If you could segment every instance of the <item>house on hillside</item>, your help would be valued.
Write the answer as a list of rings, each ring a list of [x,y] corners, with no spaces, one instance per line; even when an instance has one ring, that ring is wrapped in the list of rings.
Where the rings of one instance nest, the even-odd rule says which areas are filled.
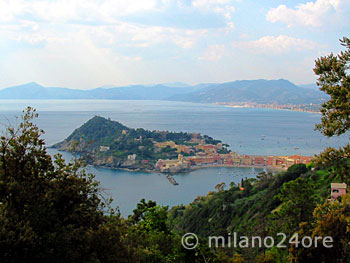
[[[331,198],[332,200],[336,200],[339,197],[345,194],[346,194],[346,190],[347,186],[345,183],[331,183]]]

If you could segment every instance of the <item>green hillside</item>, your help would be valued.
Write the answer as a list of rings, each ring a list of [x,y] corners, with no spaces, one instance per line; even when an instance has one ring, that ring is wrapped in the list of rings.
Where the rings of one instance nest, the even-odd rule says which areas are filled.
[[[99,166],[107,166],[115,168],[124,168],[148,170],[154,169],[154,164],[159,159],[176,159],[179,153],[175,148],[165,147],[160,148],[155,146],[156,143],[167,142],[171,141],[178,145],[185,145],[194,146],[197,144],[190,141],[193,137],[207,144],[216,144],[222,141],[216,140],[207,135],[193,134],[185,132],[155,131],[151,131],[140,128],[135,129],[127,127],[118,122],[98,116],[95,116],[73,132],[67,139],[52,146],[60,150],[76,152],[86,157],[87,162]],[[127,157],[131,155],[135,155],[135,160],[129,161]],[[229,152],[224,146],[223,152]]]
[[[283,200],[281,194],[284,188],[294,184],[298,185],[299,192],[293,192],[293,196],[298,195],[303,198],[295,207],[293,216],[301,214],[304,209],[306,210],[303,220],[311,220],[313,211],[317,205],[324,202],[330,195],[330,183],[336,179],[330,177],[329,173],[323,170],[312,170],[303,164],[292,166],[285,172],[280,173],[276,175],[262,173],[255,179],[242,179],[240,187],[232,183],[225,191],[218,184],[217,191],[210,192],[205,196],[198,196],[193,202],[186,206],[182,205],[173,207],[169,212],[169,218],[172,228],[177,231],[190,232],[195,233],[204,238],[211,236],[222,236],[227,237],[228,233],[236,232],[240,236],[260,236],[263,238],[268,235],[275,235],[279,232],[284,232],[291,236],[298,228],[299,220],[294,225],[286,214],[281,213],[281,207],[290,201]],[[264,248],[230,250],[229,254],[233,255],[233,252],[242,253],[248,262],[253,262],[255,257],[264,252]],[[287,250],[279,251],[282,255],[287,253]],[[304,196],[306,192],[308,196]],[[244,190],[240,189],[242,186]]]

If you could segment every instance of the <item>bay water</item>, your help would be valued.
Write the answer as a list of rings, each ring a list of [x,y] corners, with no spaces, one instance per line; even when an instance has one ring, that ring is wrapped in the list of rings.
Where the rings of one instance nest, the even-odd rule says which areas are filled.
[[[161,130],[191,132],[197,132],[208,135],[230,145],[230,149],[239,153],[262,155],[290,155],[299,154],[312,156],[319,153],[325,148],[329,146],[337,147],[343,145],[348,141],[346,136],[327,139],[318,131],[314,131],[314,124],[320,122],[320,114],[314,113],[252,108],[232,108],[219,105],[161,101],[73,100],[0,100],[0,130],[10,125],[15,126],[19,121],[14,117],[21,115],[21,111],[28,106],[38,109],[39,117],[35,122],[45,131],[44,138],[48,146],[63,140],[67,137],[77,128],[96,115],[112,119],[132,128],[143,128],[151,130]],[[209,191],[213,191],[216,184],[224,182],[228,185],[231,181],[237,183],[244,177],[252,178],[263,169],[245,168],[232,168],[218,167],[201,169],[173,176],[179,185],[175,186],[170,183],[165,175],[155,173],[133,172],[93,167],[87,167],[88,171],[94,173],[104,189],[104,193],[113,197],[114,201],[113,205],[118,206],[123,216],[130,214],[141,198],[155,200],[158,204],[171,206],[190,203],[199,195],[205,195]],[[69,153],[62,153],[67,160],[72,157]],[[58,152],[53,149],[48,149],[50,155]]]

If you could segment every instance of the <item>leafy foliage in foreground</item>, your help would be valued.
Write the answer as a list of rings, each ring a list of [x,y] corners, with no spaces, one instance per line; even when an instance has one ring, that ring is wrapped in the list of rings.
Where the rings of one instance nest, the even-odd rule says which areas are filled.
[[[0,142],[0,253],[3,262],[95,262],[106,257],[104,251],[114,248],[104,262],[112,262],[115,257],[130,258],[132,253],[122,242],[120,232],[109,228],[108,218],[102,213],[108,206],[108,202],[103,202],[99,196],[101,190],[98,183],[94,181],[93,176],[80,169],[82,164],[79,160],[66,164],[60,155],[55,156],[54,162],[47,153],[44,143],[40,136],[42,131],[30,121],[38,115],[29,108],[23,117],[22,122],[17,129],[9,128],[6,136],[2,136]],[[108,210],[109,216],[114,216],[113,210]]]
[[[350,76],[349,72],[350,66],[350,38],[344,37],[340,42],[346,49],[345,51],[341,51],[338,55],[331,54],[317,59],[314,71],[319,77],[317,83],[320,87],[320,90],[330,95],[330,99],[323,104],[321,110],[322,116],[321,123],[316,125],[316,129],[320,130],[326,137],[338,136],[344,134],[349,134],[350,128]],[[338,149],[330,147],[320,154],[317,159],[317,166],[327,169],[334,175],[338,174],[342,176],[343,181],[350,185],[350,144],[348,144]]]
[[[103,200],[101,189],[98,182],[94,180],[94,175],[85,173],[81,159],[66,164],[60,155],[56,155],[53,161],[47,153],[44,142],[40,137],[42,133],[37,126],[32,123],[32,119],[38,115],[29,107],[18,128],[7,128],[7,134],[0,139],[0,252],[1,262],[175,262],[204,262],[204,258],[215,262],[216,256],[209,251],[200,248],[196,251],[189,251],[182,248],[179,237],[172,233],[167,223],[167,208],[158,206],[153,202],[141,202],[135,212],[134,216],[127,220],[120,217],[119,213],[109,207],[111,200]]]
[[[248,229],[253,232],[264,232],[261,220],[271,213],[281,202],[273,197],[279,193],[280,188],[283,184],[299,177],[301,173],[307,172],[305,165],[298,165],[292,167],[286,172],[274,176],[266,174],[262,174],[260,180],[249,179],[243,180],[242,188],[244,187],[243,191],[236,185],[232,185],[227,191],[211,192],[206,196],[197,197],[197,199],[188,206],[181,206],[173,207],[170,212],[172,221],[175,228],[181,230],[197,233],[204,236],[211,235],[227,235],[228,231],[244,232]]]

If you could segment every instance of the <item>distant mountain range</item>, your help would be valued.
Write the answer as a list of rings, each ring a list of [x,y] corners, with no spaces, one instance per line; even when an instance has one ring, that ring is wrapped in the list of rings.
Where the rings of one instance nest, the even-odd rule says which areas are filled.
[[[261,104],[307,104],[309,103],[318,104],[327,99],[327,95],[315,88],[315,85],[306,85],[302,87],[296,85],[287,80],[282,79],[276,80],[269,80],[260,79],[256,80],[245,80],[223,83],[215,83],[201,84],[192,86],[182,83],[173,83],[153,85],[138,85],[119,87],[103,87],[90,90],[82,90],[54,87],[44,87],[34,82],[18,86],[11,87],[0,90],[0,99],[82,99],[99,99],[122,100],[164,100],[194,102],[206,103],[225,102],[253,102]]]
[[[123,100],[163,100],[176,94],[180,94],[194,91],[198,88],[194,86],[184,87],[170,87],[163,85],[155,85],[149,86],[141,85],[137,85],[122,87],[103,87],[90,90],[83,90],[63,88],[53,87],[44,87],[34,82],[26,84],[7,88],[0,91],[0,99],[100,99]]]

